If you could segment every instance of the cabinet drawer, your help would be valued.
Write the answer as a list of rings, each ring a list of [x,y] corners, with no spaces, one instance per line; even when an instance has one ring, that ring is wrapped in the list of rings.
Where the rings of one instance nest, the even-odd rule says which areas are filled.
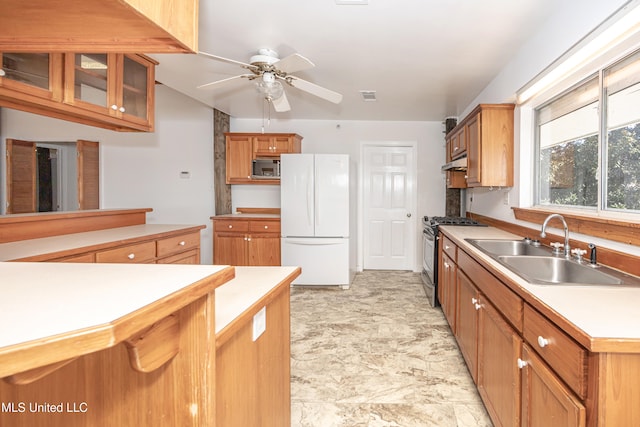
[[[199,247],[200,237],[199,233],[191,233],[189,234],[162,239],[157,241],[157,256],[159,257]]]
[[[228,231],[247,232],[249,229],[249,221],[225,220],[215,220],[214,223],[214,231]]]
[[[458,268],[466,273],[474,282],[478,288],[498,310],[514,327],[519,333],[523,328],[523,303],[522,299],[488,271],[472,257],[461,249],[458,254]]]
[[[249,227],[249,231],[254,232],[265,232],[280,233],[280,221],[251,221]]]
[[[545,361],[567,384],[580,398],[585,399],[587,384],[586,378],[587,368],[587,351],[547,319],[529,306],[525,304],[524,313],[524,323],[523,334],[525,339]]]
[[[156,243],[153,241],[137,244],[129,245],[96,253],[96,262],[101,263],[144,263],[153,260],[156,254]]]
[[[82,263],[95,263],[95,253],[86,253],[82,254],[51,260],[51,261],[56,262]]]
[[[441,244],[442,242],[442,249],[444,253],[446,253],[453,262],[457,262],[457,246],[449,239],[446,236],[442,235]]]
[[[200,264],[199,250],[195,249],[188,251],[184,252],[157,260],[157,264]]]

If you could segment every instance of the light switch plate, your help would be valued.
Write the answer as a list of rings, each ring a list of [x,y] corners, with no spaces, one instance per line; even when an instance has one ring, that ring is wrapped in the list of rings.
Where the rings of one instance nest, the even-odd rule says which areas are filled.
[[[253,316],[253,341],[255,341],[263,334],[266,329],[266,306]]]

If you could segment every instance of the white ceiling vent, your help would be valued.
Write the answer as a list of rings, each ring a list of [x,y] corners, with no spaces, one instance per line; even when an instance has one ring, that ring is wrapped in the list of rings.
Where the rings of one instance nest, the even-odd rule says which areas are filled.
[[[377,101],[376,96],[376,91],[366,90],[361,90],[360,93],[364,101],[370,102]]]

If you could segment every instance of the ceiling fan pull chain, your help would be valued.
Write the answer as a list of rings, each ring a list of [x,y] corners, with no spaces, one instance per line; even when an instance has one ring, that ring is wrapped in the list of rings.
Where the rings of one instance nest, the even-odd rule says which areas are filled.
[[[265,114],[264,101],[263,99],[262,110],[262,126],[261,131],[262,129],[262,134],[266,133],[265,132]]]

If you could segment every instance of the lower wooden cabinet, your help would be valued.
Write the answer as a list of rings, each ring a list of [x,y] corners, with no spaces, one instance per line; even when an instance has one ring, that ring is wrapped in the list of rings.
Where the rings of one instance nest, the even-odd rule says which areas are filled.
[[[504,319],[492,305],[481,296],[480,307],[478,311],[478,390],[493,421],[495,426],[507,427],[520,425],[520,401],[519,397],[520,383],[520,372],[517,362],[521,354],[522,340],[518,334]],[[547,425],[557,425],[552,423]]]
[[[634,396],[640,391],[640,354],[591,353],[563,331],[554,323],[511,291],[509,287],[463,250],[457,247],[457,263],[448,255],[453,252],[452,241],[448,239],[449,251],[440,255],[440,266],[449,263],[455,270],[457,295],[455,308],[447,308],[447,274],[446,267],[440,279],[445,288],[438,290],[444,299],[442,309],[450,324],[455,312],[455,337],[469,370],[495,427],[547,427],[551,426],[586,427],[607,427],[611,425],[636,425],[640,416]]]
[[[260,306],[243,316],[232,329],[233,335],[222,332],[216,336],[216,426],[245,426],[276,427],[287,426],[291,424],[290,365],[290,310],[289,306],[290,288],[287,286],[265,306],[266,330],[254,340],[253,333],[253,319]]]
[[[200,264],[200,232],[191,232],[173,234],[169,237],[161,237],[147,236],[148,240],[129,243],[125,241],[117,241],[109,245],[109,249],[93,250],[69,256],[45,258],[41,261],[57,262],[90,263],[94,262],[103,263],[146,263],[169,264]]]
[[[439,287],[439,298],[443,312],[449,323],[451,330],[455,335],[457,331],[456,316],[456,305],[458,292],[457,287],[457,266],[450,257],[443,253],[439,277],[440,282]]]
[[[225,217],[221,218],[213,218],[214,227],[214,241],[213,245],[214,264],[223,265],[246,266],[281,266],[280,245],[280,218],[258,218],[250,219]]]
[[[478,322],[479,294],[477,289],[468,277],[463,272],[458,271],[457,277],[458,289],[456,328],[456,338],[473,380],[477,385],[478,335]]]
[[[522,359],[518,360],[522,368],[522,392],[521,396],[522,408],[522,427],[545,427],[552,426],[575,427],[584,427],[586,423],[586,411],[585,407],[542,360],[528,345],[523,344]]]

